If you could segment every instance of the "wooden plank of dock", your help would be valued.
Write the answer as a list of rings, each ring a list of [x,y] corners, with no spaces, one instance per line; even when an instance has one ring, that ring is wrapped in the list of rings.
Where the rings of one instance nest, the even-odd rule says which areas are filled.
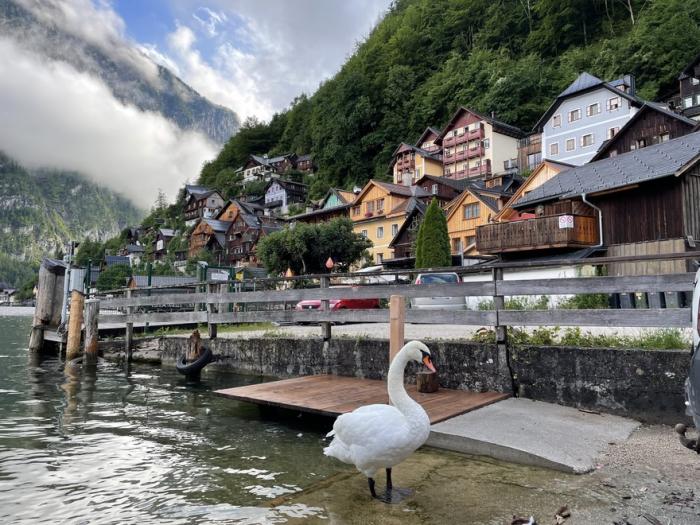
[[[386,381],[329,375],[314,375],[232,388],[214,391],[217,395],[242,401],[334,417],[352,411],[360,406],[378,403],[389,404]],[[407,391],[411,397],[421,404],[428,414],[432,424],[466,413],[509,397],[510,395],[496,392],[485,392],[481,393],[459,390],[441,389],[434,393],[424,394],[417,391],[415,385],[407,385]]]

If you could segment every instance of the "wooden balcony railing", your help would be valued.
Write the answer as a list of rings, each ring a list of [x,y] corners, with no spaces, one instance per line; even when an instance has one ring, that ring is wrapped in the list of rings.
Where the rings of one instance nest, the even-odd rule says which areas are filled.
[[[484,225],[477,228],[476,243],[477,251],[482,254],[497,254],[507,252],[595,246],[598,242],[598,225],[595,217],[589,216],[563,214],[525,220]]]

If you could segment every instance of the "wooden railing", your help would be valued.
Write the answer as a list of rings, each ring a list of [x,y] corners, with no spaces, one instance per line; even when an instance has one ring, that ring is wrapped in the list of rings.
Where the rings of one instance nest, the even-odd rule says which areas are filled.
[[[598,226],[596,218],[589,216],[564,214],[509,222],[489,224],[478,227],[476,234],[476,247],[478,252],[484,254],[496,254],[514,251],[580,247],[595,246],[598,242]],[[574,223],[562,225],[561,221],[569,216]]]

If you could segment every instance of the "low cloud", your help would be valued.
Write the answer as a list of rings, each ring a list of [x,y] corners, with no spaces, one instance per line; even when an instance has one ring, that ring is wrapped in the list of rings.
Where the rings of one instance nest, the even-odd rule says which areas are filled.
[[[104,83],[89,75],[79,72],[65,63],[42,60],[39,56],[21,48],[12,40],[0,37],[0,101],[0,148],[28,167],[51,167],[77,171],[106,186],[125,195],[144,208],[151,205],[159,188],[172,198],[183,183],[196,178],[204,161],[213,157],[218,149],[201,134],[183,131],[160,115],[141,111],[118,101]]]

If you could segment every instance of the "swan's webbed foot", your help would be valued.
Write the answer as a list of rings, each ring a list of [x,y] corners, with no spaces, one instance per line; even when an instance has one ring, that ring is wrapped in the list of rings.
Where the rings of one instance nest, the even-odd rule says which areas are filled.
[[[691,439],[686,436],[687,427],[683,424],[678,424],[675,428],[676,433],[679,435],[679,439],[682,445],[687,448],[694,451],[700,455],[700,436],[696,439]]]
[[[397,504],[404,500],[413,494],[413,490],[393,487],[391,476],[391,468],[386,469],[387,481],[385,492],[381,495],[376,494],[374,478],[368,478],[369,486],[372,497],[388,504]]]

